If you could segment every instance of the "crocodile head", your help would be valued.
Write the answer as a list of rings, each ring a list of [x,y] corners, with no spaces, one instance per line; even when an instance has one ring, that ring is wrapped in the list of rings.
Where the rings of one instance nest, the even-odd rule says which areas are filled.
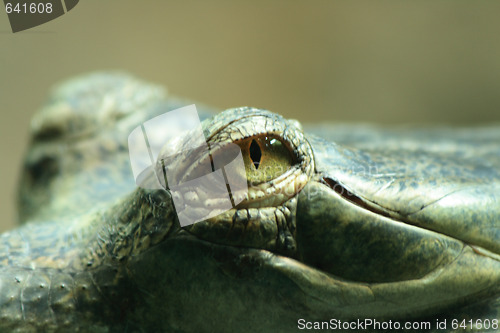
[[[172,180],[164,178],[166,154],[161,154],[146,180],[164,185],[155,189],[137,188],[131,173],[126,142],[129,132],[148,119],[185,104],[163,94],[159,88],[118,74],[95,74],[65,83],[33,121],[33,142],[26,159],[21,189],[21,219],[28,222],[16,231],[2,235],[2,257],[5,295],[20,295],[24,313],[10,300],[0,302],[0,312],[15,328],[20,323],[54,329],[65,323],[83,330],[104,329],[181,332],[287,332],[300,330],[300,325],[317,321],[370,319],[407,321],[417,318],[441,319],[499,318],[500,245],[500,159],[498,126],[458,130],[442,128],[394,129],[360,125],[343,126],[323,125],[302,129],[300,124],[271,112],[252,108],[231,109],[203,121],[203,131],[214,156],[222,155],[230,144],[240,147],[249,192],[232,194],[238,203],[222,213],[186,227],[181,227],[168,183]],[[194,150],[169,164],[180,183],[201,175],[198,165],[207,155]],[[202,208],[213,199],[207,190],[185,194],[186,210]],[[38,307],[37,298],[47,281],[60,287],[47,289],[48,308]],[[175,141],[180,146],[190,137]],[[20,283],[24,275],[31,284]],[[32,322],[19,319],[28,315]]]

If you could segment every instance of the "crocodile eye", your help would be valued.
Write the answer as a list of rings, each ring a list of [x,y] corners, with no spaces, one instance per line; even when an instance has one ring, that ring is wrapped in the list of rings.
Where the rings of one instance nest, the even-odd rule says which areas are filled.
[[[235,143],[241,147],[247,178],[249,185],[256,185],[270,181],[284,173],[292,167],[296,161],[296,159],[290,149],[278,138],[271,136],[259,136],[245,139]]]

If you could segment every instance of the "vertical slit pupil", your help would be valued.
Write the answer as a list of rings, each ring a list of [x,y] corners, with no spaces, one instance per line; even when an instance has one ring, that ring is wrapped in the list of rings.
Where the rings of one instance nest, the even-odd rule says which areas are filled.
[[[262,154],[261,151],[259,144],[254,140],[252,140],[249,151],[250,153],[250,157],[256,169],[258,169],[260,162]]]

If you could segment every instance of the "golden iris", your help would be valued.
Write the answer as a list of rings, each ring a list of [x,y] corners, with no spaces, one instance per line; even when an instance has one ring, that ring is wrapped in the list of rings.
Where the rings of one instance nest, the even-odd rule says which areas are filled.
[[[294,157],[291,152],[280,139],[272,136],[259,136],[245,139],[237,142],[241,149],[243,157],[247,179],[249,185],[256,185],[264,182],[268,182],[286,172],[294,163]]]

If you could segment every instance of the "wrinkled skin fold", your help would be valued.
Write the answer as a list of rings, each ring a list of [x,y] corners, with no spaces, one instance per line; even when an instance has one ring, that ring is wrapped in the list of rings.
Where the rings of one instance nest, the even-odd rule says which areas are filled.
[[[348,321],[368,318],[396,322],[431,322],[430,332],[452,332],[451,322],[466,320],[498,321],[500,313],[500,126],[457,129],[445,128],[387,128],[364,125],[331,125],[305,126],[268,111],[251,108],[231,109],[213,116],[211,109],[198,105],[207,143],[222,150],[227,142],[240,145],[252,184],[245,200],[227,212],[181,229],[169,190],[137,188],[130,169],[126,137],[136,127],[155,116],[190,103],[170,97],[162,88],[119,73],[96,73],[67,81],[54,90],[46,106],[35,115],[31,126],[32,140],[24,161],[19,193],[20,227],[0,236],[0,331],[165,332],[301,332],[299,321],[313,322]],[[438,330],[434,323],[447,319],[447,330]],[[188,178],[196,173],[194,166],[180,176]],[[183,160],[170,161],[180,171]],[[468,327],[466,331],[482,332],[481,328]],[[156,182],[154,172],[145,181]]]

